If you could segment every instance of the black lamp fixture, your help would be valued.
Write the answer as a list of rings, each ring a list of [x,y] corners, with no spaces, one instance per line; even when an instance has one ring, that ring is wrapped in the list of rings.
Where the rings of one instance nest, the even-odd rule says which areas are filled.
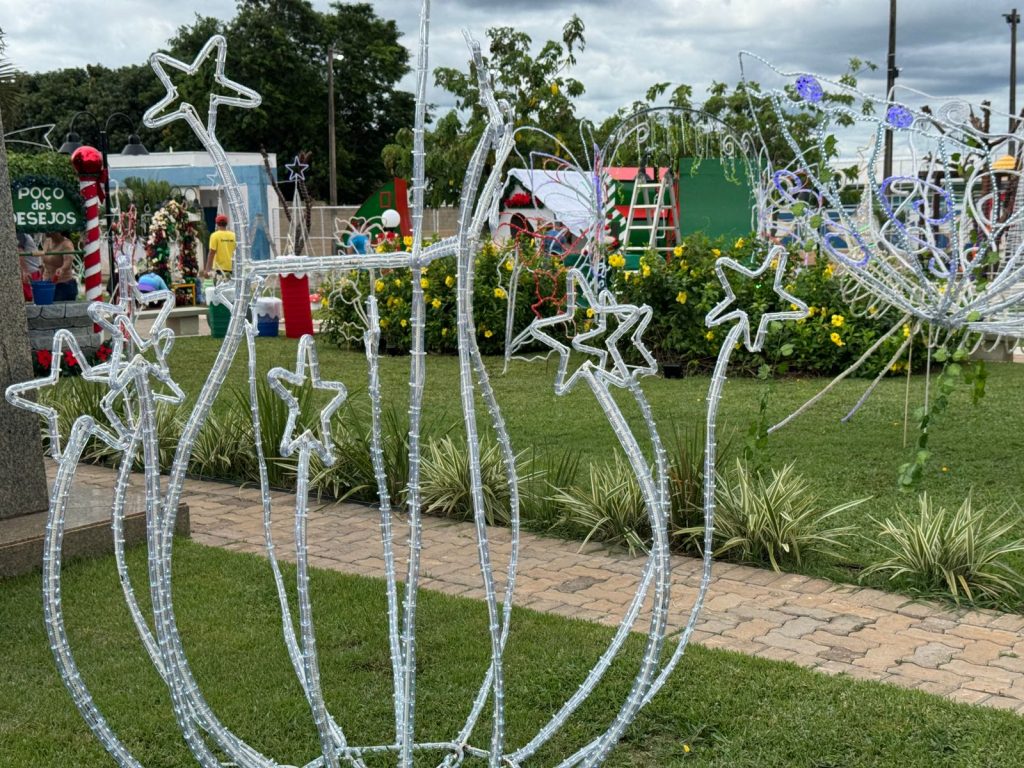
[[[139,136],[136,132],[129,135],[128,142],[122,150],[121,154],[136,156],[148,155],[149,153],[145,146],[143,145]]]
[[[58,153],[70,155],[77,149],[83,145],[81,137],[78,133],[72,130],[67,133],[64,141],[58,150]]]

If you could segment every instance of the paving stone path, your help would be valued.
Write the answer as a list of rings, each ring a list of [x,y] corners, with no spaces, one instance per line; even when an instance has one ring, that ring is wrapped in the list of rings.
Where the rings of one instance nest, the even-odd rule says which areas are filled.
[[[1024,616],[979,610],[956,610],[946,605],[911,600],[904,596],[755,568],[715,563],[713,585],[693,639],[700,644],[793,663],[829,674],[842,674],[918,689],[958,701],[1024,712]],[[515,600],[518,606],[616,626],[636,588],[643,561],[624,552],[523,533]],[[358,505],[312,503],[308,526],[311,565],[340,572],[382,577],[378,512]],[[189,480],[183,500],[190,506],[193,540],[234,551],[264,554],[260,489]],[[482,598],[473,526],[426,516],[423,525],[423,587],[448,594]],[[699,560],[673,556],[673,626],[685,621],[700,577]],[[274,493],[274,536],[280,558],[289,560],[294,541],[291,524],[294,495]],[[501,577],[511,547],[508,529],[490,529],[496,577]],[[110,489],[112,471],[83,465],[79,470],[78,481]],[[641,613],[637,628],[649,620]],[[396,547],[396,554],[404,557],[404,547]]]

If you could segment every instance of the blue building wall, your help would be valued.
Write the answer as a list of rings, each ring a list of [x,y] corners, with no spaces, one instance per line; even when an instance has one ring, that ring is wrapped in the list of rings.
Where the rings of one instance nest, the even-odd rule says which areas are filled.
[[[123,184],[127,178],[135,177],[147,180],[157,180],[167,182],[173,186],[188,187],[214,187],[210,177],[219,179],[215,167],[211,164],[205,165],[150,167],[109,168],[110,180]],[[264,221],[269,221],[268,187],[263,165],[248,165],[232,164],[232,169],[239,184],[247,189],[248,213],[250,228],[258,215],[263,215]],[[268,258],[270,249],[255,248],[253,252],[253,259]]]

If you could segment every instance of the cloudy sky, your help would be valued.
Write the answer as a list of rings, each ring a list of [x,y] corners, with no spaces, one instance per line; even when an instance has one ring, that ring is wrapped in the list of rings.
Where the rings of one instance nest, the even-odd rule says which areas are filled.
[[[465,66],[467,56],[461,33],[463,27],[484,42],[487,27],[509,25],[529,33],[537,47],[560,36],[561,27],[575,11],[585,21],[587,46],[574,73],[587,87],[579,106],[582,115],[598,121],[641,95],[651,84],[662,81],[693,84],[697,99],[714,79],[735,84],[739,76],[736,51],[751,49],[784,68],[840,75],[852,55],[878,63],[880,72],[860,82],[867,91],[883,92],[889,0],[513,0],[504,3],[475,0],[434,0],[431,16],[431,65]],[[96,63],[112,67],[142,62],[181,26],[192,21],[196,12],[228,19],[235,14],[234,0],[182,0],[174,3],[153,0],[0,0],[0,24],[6,34],[9,58],[22,70],[39,71]],[[990,99],[996,109],[1007,109],[1010,33],[1002,14],[1010,11],[1009,3],[990,0],[899,0],[897,52],[901,83],[935,95]],[[380,17],[396,19],[406,46],[415,47],[419,9],[418,0],[382,0],[371,3]],[[433,91],[430,100],[444,108],[450,101],[442,92]],[[314,6],[325,11],[328,0],[314,0]]]

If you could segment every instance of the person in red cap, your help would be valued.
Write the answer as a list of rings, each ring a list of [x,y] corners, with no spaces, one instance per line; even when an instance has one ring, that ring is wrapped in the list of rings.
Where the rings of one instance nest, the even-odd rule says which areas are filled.
[[[236,238],[234,232],[228,229],[228,219],[226,215],[220,214],[215,218],[216,230],[210,235],[209,249],[204,272],[204,277],[208,277],[212,270],[230,276],[234,251],[236,247]]]

